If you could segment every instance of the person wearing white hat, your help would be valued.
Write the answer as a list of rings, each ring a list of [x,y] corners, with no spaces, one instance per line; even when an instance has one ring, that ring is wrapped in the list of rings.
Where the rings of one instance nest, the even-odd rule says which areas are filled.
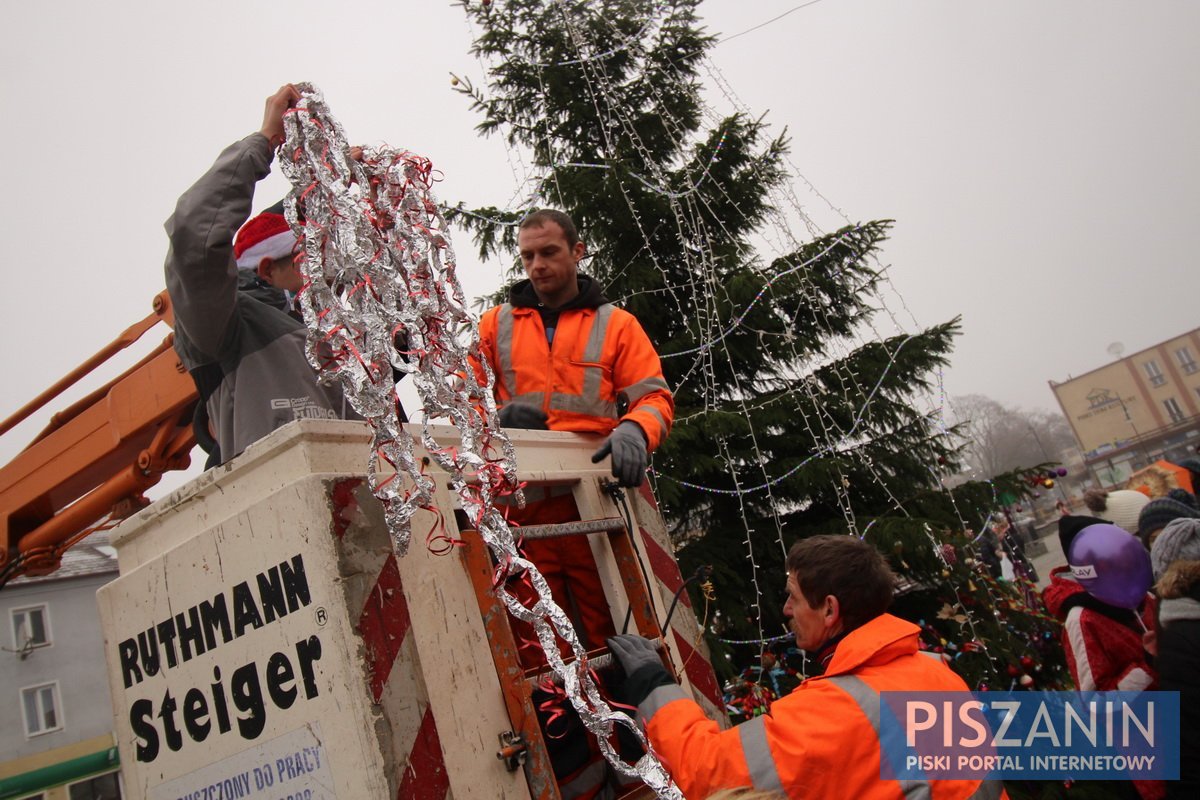
[[[1128,532],[1136,535],[1138,531],[1138,518],[1141,511],[1150,501],[1149,497],[1141,492],[1133,490],[1119,490],[1108,492],[1100,490],[1089,490],[1085,495],[1085,504],[1097,517],[1109,521]]]

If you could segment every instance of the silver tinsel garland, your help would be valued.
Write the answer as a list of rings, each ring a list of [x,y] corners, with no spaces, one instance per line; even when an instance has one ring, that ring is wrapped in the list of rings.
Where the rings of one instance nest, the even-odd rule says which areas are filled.
[[[418,508],[435,509],[433,478],[423,472],[414,452],[414,441],[398,419],[393,371],[411,375],[423,404],[422,446],[447,474],[462,507],[497,560],[496,591],[513,616],[533,626],[552,670],[560,677],[568,698],[616,771],[640,778],[662,798],[683,798],[632,719],[607,705],[588,669],[586,656],[568,617],[555,602],[539,570],[519,554],[504,515],[495,507],[498,497],[520,497],[513,446],[499,427],[492,391],[493,377],[485,358],[481,358],[475,322],[467,310],[446,225],[432,192],[432,163],[418,155],[385,147],[367,148],[356,158],[318,89],[298,83],[302,98],[284,118],[286,140],[280,152],[280,165],[293,187],[284,213],[305,244],[301,270],[307,282],[298,299],[309,331],[308,358],[323,380],[340,382],[346,397],[375,431],[368,471],[370,488],[382,504],[397,554],[404,555],[411,539],[411,520]],[[624,763],[608,742],[613,723],[627,726],[648,748],[634,768]],[[505,580],[523,573],[538,594],[537,603],[528,608],[504,588]],[[429,419],[449,419],[459,432],[460,442],[450,448],[434,441]],[[565,664],[555,640],[555,633],[569,644],[576,660]],[[471,360],[482,366],[486,382],[479,383]]]

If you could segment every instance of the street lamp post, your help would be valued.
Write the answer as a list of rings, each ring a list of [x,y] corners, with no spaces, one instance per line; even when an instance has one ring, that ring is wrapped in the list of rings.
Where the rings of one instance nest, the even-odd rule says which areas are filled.
[[[1151,461],[1149,454],[1141,440],[1140,434],[1134,423],[1126,405],[1123,399],[1118,391],[1117,396],[1117,400],[1123,411],[1125,418],[1134,434],[1134,442],[1137,446],[1137,449],[1140,450],[1145,462],[1144,466],[1148,465]]]

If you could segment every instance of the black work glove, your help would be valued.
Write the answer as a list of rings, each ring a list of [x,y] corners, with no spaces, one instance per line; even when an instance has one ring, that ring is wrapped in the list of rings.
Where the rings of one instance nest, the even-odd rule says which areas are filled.
[[[591,463],[597,463],[610,454],[612,458],[612,475],[622,487],[639,487],[644,480],[647,463],[647,441],[641,428],[637,423],[627,420],[619,424],[613,431],[605,442],[591,457]]]
[[[638,706],[659,686],[676,685],[674,680],[663,664],[660,656],[655,647],[655,642],[635,634],[622,634],[608,639],[607,645],[614,658],[620,665],[626,676],[625,681],[618,683],[619,690],[615,692],[617,700],[628,705]]]
[[[541,409],[528,404],[515,402],[504,405],[499,412],[499,423],[502,428],[512,428],[542,430],[547,430],[547,414]]]

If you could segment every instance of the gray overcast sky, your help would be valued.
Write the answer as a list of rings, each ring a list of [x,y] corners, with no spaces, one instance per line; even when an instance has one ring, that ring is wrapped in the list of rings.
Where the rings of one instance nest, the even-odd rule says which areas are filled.
[[[806,179],[850,219],[895,218],[898,224],[884,255],[892,282],[922,326],[963,314],[965,327],[945,382],[949,394],[980,393],[1027,407],[1057,408],[1046,384],[1101,365],[1113,340],[1133,351],[1196,326],[1192,236],[1200,211],[1200,4],[1191,0],[995,0],[826,0],[805,6],[797,0],[709,0],[700,7],[712,32],[730,37],[797,8],[771,24],[720,43],[710,61],[744,104],[791,134],[793,162]],[[330,3],[139,0],[111,4],[68,0],[56,3],[6,3],[0,36],[1,144],[5,182],[0,205],[6,328],[0,418],[9,414],[144,314],[163,284],[164,222],[179,195],[228,143],[258,128],[264,98],[287,80],[317,83],[352,140],[405,146],[428,156],[444,174],[441,198],[503,205],[513,193],[514,172],[502,143],[478,138],[467,102],[449,88],[449,71],[480,78],[482,68],[467,52],[471,35],[461,10],[441,0]],[[467,289],[480,294],[500,284],[502,264],[479,266],[464,235],[456,244]],[[0,463],[6,462],[45,422],[43,416],[0,439]],[[801,193],[813,216],[828,229],[840,221],[815,195]],[[287,189],[274,174],[261,186],[256,207],[266,206]],[[715,87],[707,97],[719,109],[729,104]]]

